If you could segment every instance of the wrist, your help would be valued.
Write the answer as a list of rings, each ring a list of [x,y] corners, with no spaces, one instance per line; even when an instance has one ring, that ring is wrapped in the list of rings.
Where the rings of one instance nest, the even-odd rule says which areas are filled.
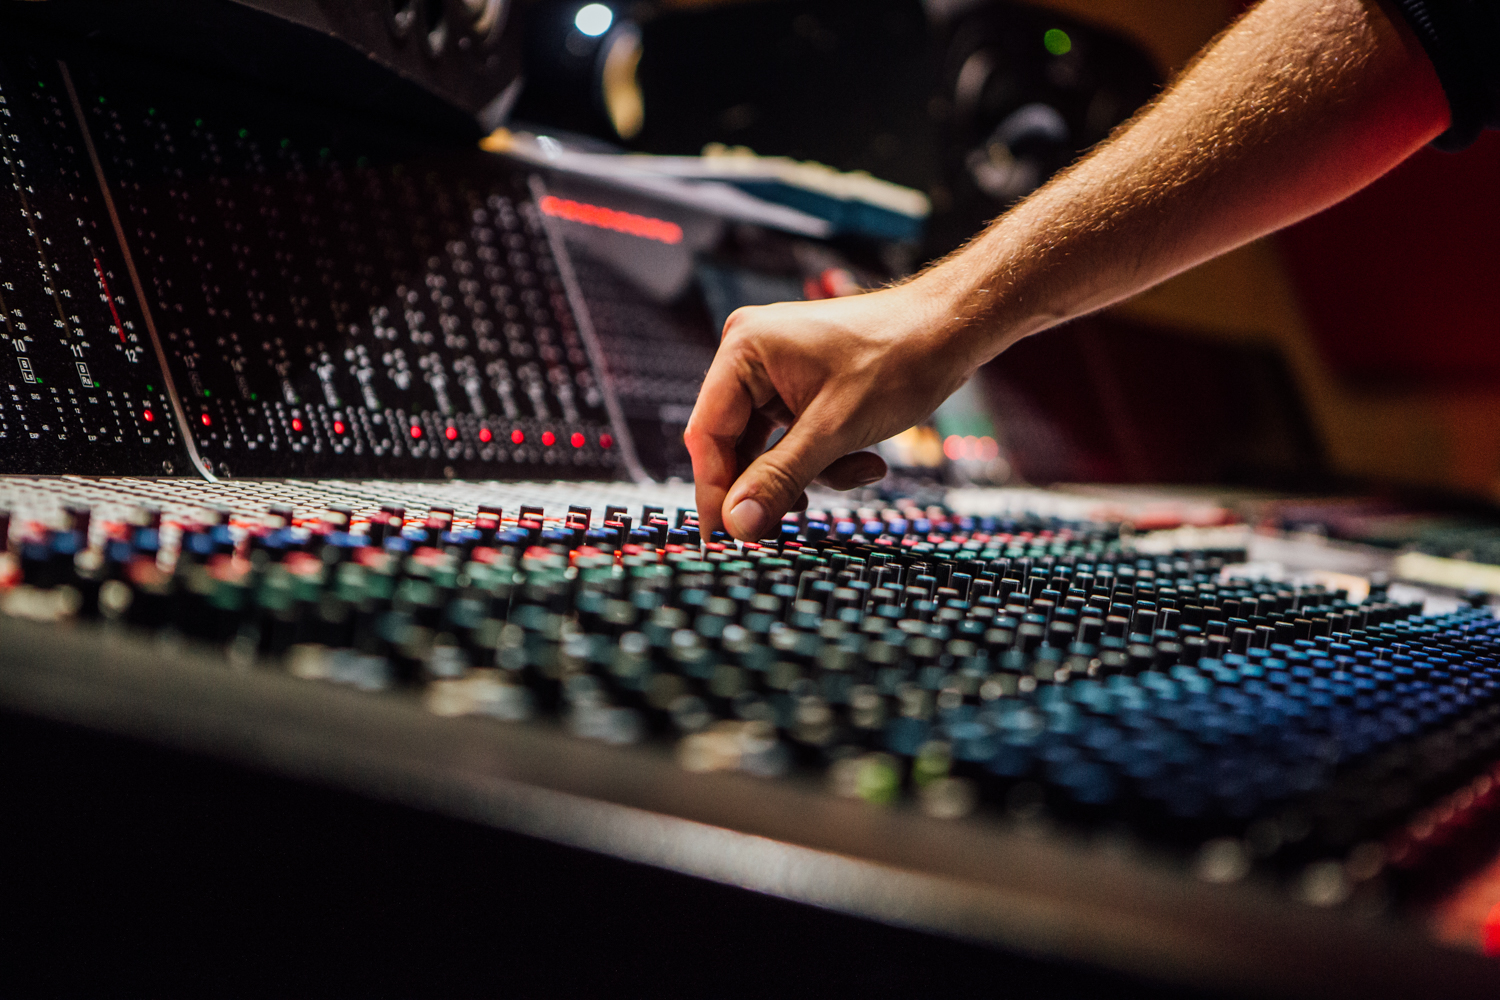
[[[972,248],[925,270],[900,287],[915,300],[918,326],[930,340],[932,349],[960,361],[968,375],[1023,337],[1039,328],[1026,329],[1025,321],[1016,314],[1008,282],[998,272],[976,266],[968,258],[976,251]]]

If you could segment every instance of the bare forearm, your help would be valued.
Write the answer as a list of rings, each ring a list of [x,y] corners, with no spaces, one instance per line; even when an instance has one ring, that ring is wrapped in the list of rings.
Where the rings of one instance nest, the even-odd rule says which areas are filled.
[[[1373,180],[1441,132],[1448,122],[1448,108],[1433,70],[1417,44],[1372,0],[1266,0],[1212,46],[1155,104],[1102,147],[1007,214],[968,248],[917,278],[953,315],[954,339],[978,364],[1026,335],[1120,300],[1205,260],[1330,206]]]
[[[763,538],[817,476],[838,489],[872,481],[886,470],[878,456],[860,451],[924,418],[978,366],[1023,336],[1119,300],[1207,259],[1322,209],[1368,183],[1440,133],[1449,121],[1444,94],[1425,55],[1373,0],[1267,0],[1221,38],[1159,101],[1105,145],[1003,217],[970,246],[903,285],[842,299],[747,308],[732,315],[684,436],[694,461],[701,527],[706,533],[723,526],[740,539]],[[789,429],[773,448],[761,450],[777,424]]]

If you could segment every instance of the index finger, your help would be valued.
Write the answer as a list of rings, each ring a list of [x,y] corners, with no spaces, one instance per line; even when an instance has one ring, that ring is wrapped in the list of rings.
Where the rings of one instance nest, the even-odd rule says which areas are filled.
[[[736,445],[748,425],[755,406],[753,395],[725,351],[720,350],[706,375],[684,433],[684,440],[692,460],[699,522],[704,539],[713,531],[722,529],[722,505],[740,470]]]

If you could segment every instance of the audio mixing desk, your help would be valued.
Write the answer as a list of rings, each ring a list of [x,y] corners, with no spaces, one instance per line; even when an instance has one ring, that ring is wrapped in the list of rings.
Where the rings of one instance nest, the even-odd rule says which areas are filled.
[[[1454,880],[1493,839],[1497,721],[1493,617],[1462,602],[1404,592],[1334,592],[1295,567],[1273,579],[1232,549],[1165,550],[1083,516],[1094,501],[1030,491],[988,492],[988,515],[871,500],[788,519],[779,538],[754,546],[698,542],[687,487],[592,484],[243,481],[226,487],[169,480],[12,479],[0,484],[15,541],[6,557],[0,698],[10,714],[65,723],[603,856],[929,935],[1174,985],[1253,995],[1486,995],[1498,977],[1480,949],[1484,879]]]
[[[1015,995],[1494,996],[1500,976],[1484,952],[1500,796],[1500,625],[1481,600],[1389,582],[1398,567],[1377,550],[1220,529],[1149,534],[1131,502],[1025,490],[915,489],[821,497],[758,544],[700,538],[680,433],[728,308],[812,288],[832,269],[874,283],[911,250],[827,240],[481,151],[517,96],[522,2],[308,0],[0,1],[0,779],[7,849],[0,858],[0,968],[63,992],[591,995]]]

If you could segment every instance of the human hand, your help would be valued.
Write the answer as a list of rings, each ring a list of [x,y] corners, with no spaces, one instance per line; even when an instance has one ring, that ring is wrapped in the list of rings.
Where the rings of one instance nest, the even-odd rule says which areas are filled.
[[[743,541],[769,536],[787,511],[805,507],[805,487],[814,480],[835,489],[849,489],[879,481],[887,471],[885,462],[875,453],[860,451],[924,419],[971,375],[984,358],[976,354],[942,298],[917,281],[900,286],[843,298],[742,308],[731,315],[684,435],[694,466],[699,520],[704,537],[721,528]],[[790,429],[772,448],[761,453],[772,431],[782,425]]]

